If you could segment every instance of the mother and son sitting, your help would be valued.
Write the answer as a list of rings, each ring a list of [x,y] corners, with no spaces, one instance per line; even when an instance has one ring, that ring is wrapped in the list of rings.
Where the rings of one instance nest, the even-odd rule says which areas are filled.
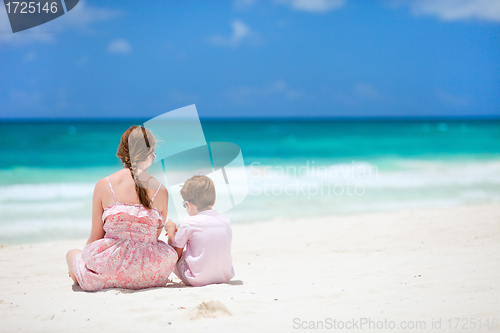
[[[68,252],[66,257],[70,276],[83,290],[94,291],[110,288],[140,289],[166,286],[172,270],[185,285],[194,286],[228,282],[234,275],[231,253],[232,232],[228,218],[212,209],[216,199],[214,183],[208,176],[194,176],[185,182],[180,192],[184,201],[183,205],[189,216],[180,223],[178,227],[170,219],[165,223],[168,204],[168,191],[156,179],[149,177],[149,186],[153,181],[155,186],[147,189],[139,184],[138,175],[144,173],[154,160],[155,155],[154,150],[156,140],[150,131],[140,126],[132,126],[122,136],[117,155],[124,165],[123,169],[101,180],[96,184],[93,196],[92,221],[91,234],[83,251],[75,249]],[[158,239],[164,227],[168,236],[168,244]]]

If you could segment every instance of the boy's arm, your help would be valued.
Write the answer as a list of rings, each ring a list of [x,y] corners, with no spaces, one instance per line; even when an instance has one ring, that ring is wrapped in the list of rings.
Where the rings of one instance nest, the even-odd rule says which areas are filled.
[[[178,258],[180,259],[183,253],[183,248],[173,247],[177,253],[178,254]]]
[[[184,249],[187,245],[189,238],[189,233],[190,235],[188,224],[187,226],[184,222],[180,222],[178,230],[176,230],[175,239],[173,239],[171,244],[169,240],[169,245],[171,245],[177,253],[179,259],[180,259],[183,253]],[[175,242],[175,246],[173,245]],[[169,235],[170,237],[170,232]]]
[[[167,232],[168,238],[168,243],[171,247],[174,241],[177,228],[174,222],[170,219],[169,218],[165,224],[165,231]]]

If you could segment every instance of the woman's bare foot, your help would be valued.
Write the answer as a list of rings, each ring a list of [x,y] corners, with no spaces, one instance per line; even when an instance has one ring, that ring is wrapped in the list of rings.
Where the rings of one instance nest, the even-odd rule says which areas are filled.
[[[74,282],[74,283],[78,284],[78,282],[75,275],[73,271],[73,261],[76,255],[82,252],[81,250],[77,249],[73,249],[69,251],[68,252],[66,256],[68,268],[68,272],[70,278],[71,277]]]

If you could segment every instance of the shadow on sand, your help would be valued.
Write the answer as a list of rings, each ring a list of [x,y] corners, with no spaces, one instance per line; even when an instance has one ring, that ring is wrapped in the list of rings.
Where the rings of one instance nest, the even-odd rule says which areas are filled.
[[[169,281],[165,287],[155,287],[136,290],[131,289],[117,288],[110,288],[97,291],[93,291],[97,293],[102,292],[107,292],[116,291],[116,294],[129,294],[134,293],[147,292],[153,290],[168,288],[195,288],[195,287],[185,285],[184,283],[180,283]],[[239,280],[232,280],[224,284],[236,286],[239,285],[243,285],[243,281]],[[75,292],[85,292],[78,284],[73,284],[71,289]],[[201,288],[203,287],[196,287]]]

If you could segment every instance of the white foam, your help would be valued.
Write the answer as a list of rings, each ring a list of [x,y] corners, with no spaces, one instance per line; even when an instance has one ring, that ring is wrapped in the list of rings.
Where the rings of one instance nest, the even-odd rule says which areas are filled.
[[[78,199],[92,197],[94,186],[94,184],[88,183],[48,183],[46,184],[18,184],[14,185],[0,186],[0,202],[27,201],[45,201],[71,199]]]
[[[256,220],[269,220],[279,217],[292,218],[377,211],[386,211],[398,209],[447,206],[471,203],[500,202],[500,161],[469,161],[465,162],[435,161],[401,159],[384,165],[391,165],[392,169],[365,161],[321,166],[317,163],[309,165],[309,169],[303,168],[302,173],[298,174],[300,165],[295,167],[295,175],[292,168],[272,166],[260,165],[235,170],[238,172],[246,172],[249,188],[249,195],[241,204],[227,212],[233,223]],[[24,184],[0,186],[0,240],[34,238],[45,239],[49,236],[87,235],[91,225],[91,203],[94,183],[66,183]],[[309,187],[313,192],[315,186],[319,188],[323,183],[332,186],[337,184],[346,185],[347,181],[352,185],[361,184],[365,190],[362,195],[337,195],[326,193],[307,193]],[[275,194],[263,191],[266,186],[278,188],[288,186],[292,194]],[[358,177],[358,172],[365,170],[365,177]],[[306,194],[296,189],[302,186],[306,189]],[[255,189],[260,190],[260,195],[255,195]],[[231,191],[240,191],[237,187]],[[370,175],[366,170],[373,170]]]
[[[467,186],[493,184],[500,185],[500,162],[496,161],[484,162],[451,163],[441,162],[413,161],[413,163],[401,163],[402,170],[387,171],[367,162],[360,162],[352,164],[338,164],[320,168],[316,165],[308,169],[304,166],[296,167],[287,171],[287,166],[274,166],[270,167],[262,166],[254,167],[248,174],[249,183],[255,186],[270,184],[279,184],[284,186],[288,184],[297,184],[301,185],[314,184],[318,185],[325,184],[344,184],[348,181],[352,184],[361,184],[368,188],[387,188],[414,189],[439,186]],[[303,167],[303,172],[299,174],[299,167]]]

